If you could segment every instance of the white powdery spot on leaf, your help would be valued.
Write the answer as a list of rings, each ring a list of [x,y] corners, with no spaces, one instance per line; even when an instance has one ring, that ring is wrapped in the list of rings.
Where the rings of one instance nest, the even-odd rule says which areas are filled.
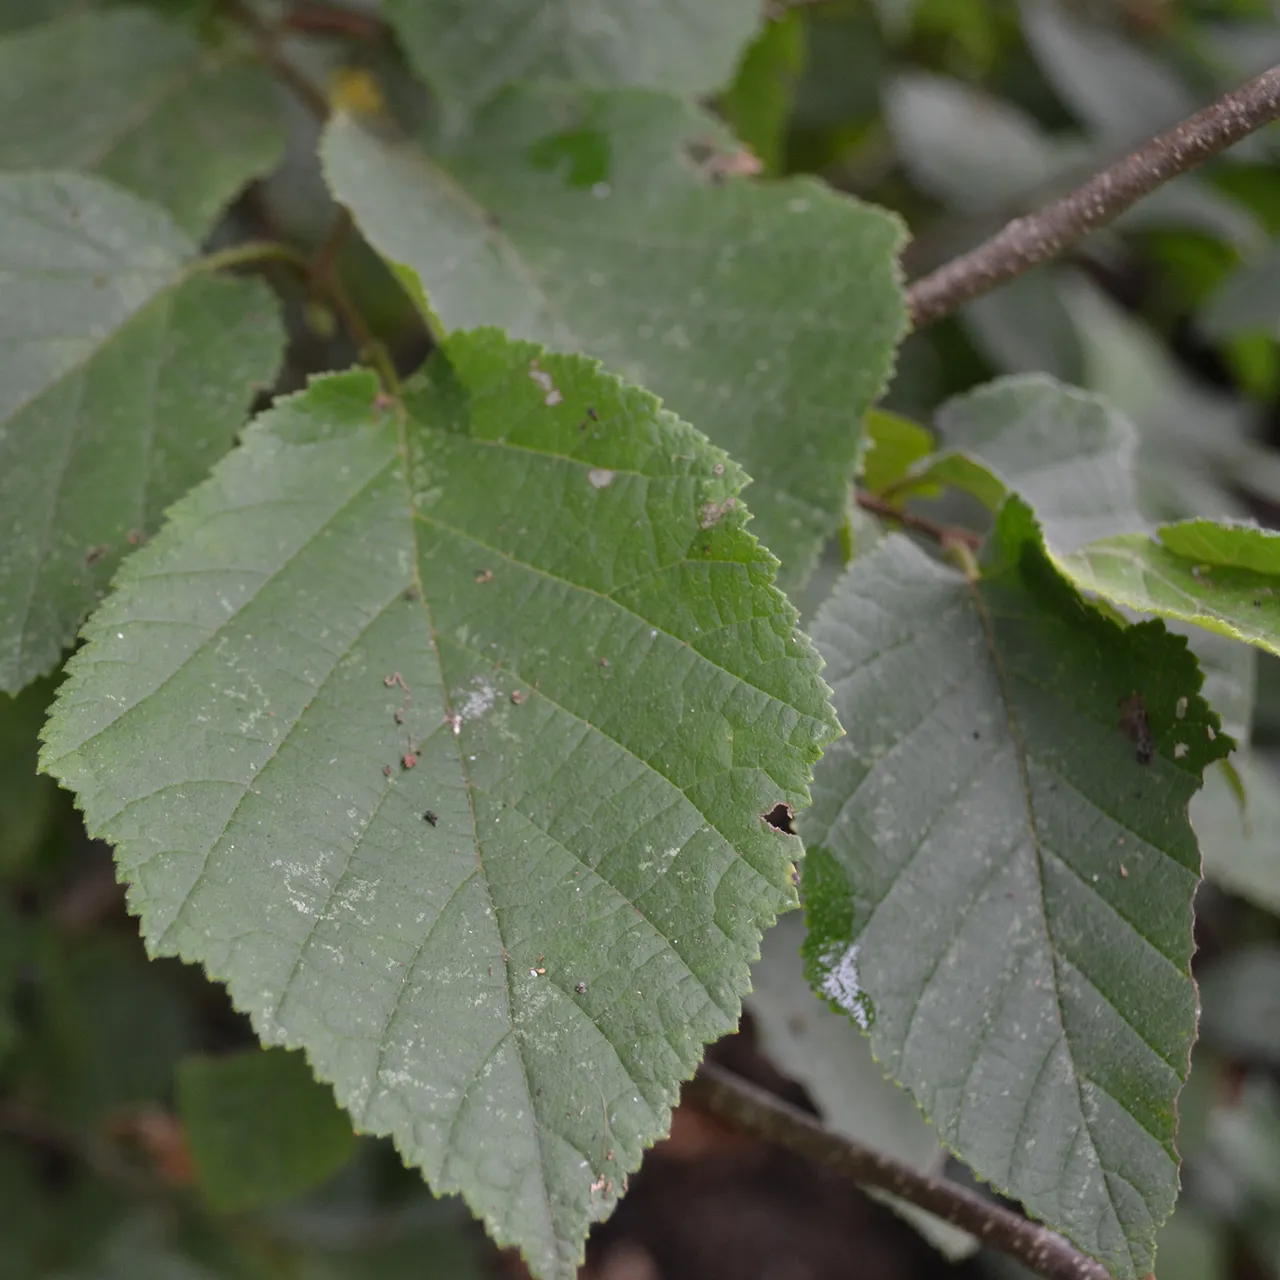
[[[859,950],[858,944],[854,944],[845,949],[833,948],[822,955],[820,962],[826,973],[821,984],[822,993],[847,1012],[862,1029],[866,1030],[869,1026],[867,998],[860,985],[856,962]]]
[[[467,721],[477,718],[492,709],[498,692],[494,687],[481,677],[474,677],[472,681],[474,688],[468,693],[459,713],[462,720]]]

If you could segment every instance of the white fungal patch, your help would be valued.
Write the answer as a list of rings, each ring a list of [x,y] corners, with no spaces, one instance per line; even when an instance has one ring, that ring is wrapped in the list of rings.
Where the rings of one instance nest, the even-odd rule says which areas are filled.
[[[821,985],[823,994],[850,1015],[864,1030],[868,1028],[867,999],[860,985],[856,961],[860,947],[855,943],[843,951],[837,948],[827,952],[820,959],[821,966],[827,970]]]
[[[498,695],[498,690],[481,677],[473,677],[472,683],[475,687],[468,693],[459,713],[462,720],[472,720],[491,710]]]
[[[1185,695],[1178,698],[1175,709],[1176,718],[1180,720],[1185,718],[1188,708],[1188,699]]]
[[[587,476],[589,482],[595,489],[603,489],[612,484],[616,476],[616,472],[608,469],[596,468],[588,471]]]

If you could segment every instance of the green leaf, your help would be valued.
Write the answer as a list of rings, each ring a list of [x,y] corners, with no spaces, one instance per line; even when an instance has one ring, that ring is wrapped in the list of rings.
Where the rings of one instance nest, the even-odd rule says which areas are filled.
[[[783,561],[782,582],[791,590],[807,577],[822,543],[841,523],[857,459],[862,415],[883,388],[905,320],[894,257],[902,235],[897,220],[806,179],[761,185],[715,175],[733,145],[708,117],[674,100],[648,94],[591,95],[542,87],[505,95],[456,147],[387,144],[341,116],[328,129],[322,152],[331,186],[375,247],[425,288],[433,313],[450,329],[497,323],[518,336],[593,355],[655,393],[735,457],[760,484],[749,493],[757,536]]]
[[[761,162],[765,174],[776,175],[783,167],[787,128],[794,100],[796,83],[805,60],[806,28],[803,14],[793,8],[768,21],[746,51],[733,82],[720,97],[719,109],[733,131]]]
[[[387,12],[413,64],[446,105],[464,112],[491,100],[502,88],[518,81],[561,80],[592,88],[645,87],[693,96],[712,91],[729,82],[742,47],[752,38],[762,18],[759,0],[673,0],[658,7],[637,5],[631,0],[492,0],[480,6],[469,0],[387,0]]]
[[[912,472],[909,489],[942,483],[962,488],[995,512],[1013,491],[1033,508],[1052,552],[1068,551],[1099,537],[1143,525],[1133,488],[1132,471],[1137,441],[1133,427],[1102,398],[1061,384],[1046,376],[1034,374],[1001,378],[946,403],[935,416],[944,449]]]
[[[1158,526],[1159,541],[1145,534],[1129,534],[1100,539],[1059,560],[1060,565],[1082,589],[1093,591],[1109,601],[1147,613],[1177,619],[1280,654],[1280,533],[1248,525],[1219,524],[1205,519]]]
[[[780,804],[802,807],[819,748],[838,732],[814,650],[793,628],[796,613],[770,582],[774,561],[745,531],[739,468],[653,400],[577,357],[557,357],[486,331],[452,336],[408,391],[404,412],[383,406],[369,372],[325,377],[259,419],[208,481],[174,507],[163,534],[122,567],[115,591],[91,619],[47,728],[43,765],[77,793],[92,834],[111,841],[150,949],[205,963],[268,1043],[302,1048],[365,1133],[390,1134],[438,1193],[460,1191],[499,1241],[518,1244],[540,1276],[572,1276],[589,1221],[605,1215],[711,1040],[735,1027],[762,929],[795,900],[791,869],[800,844],[761,818]]]
[[[185,26],[144,9],[119,8],[106,12],[77,12],[0,40],[0,170],[73,169],[92,171],[166,207],[176,221],[193,239],[204,236],[229,201],[249,180],[274,168],[284,154],[285,135],[278,90],[265,70],[248,61],[244,50],[235,47],[205,48]]]
[[[254,1208],[297,1195],[333,1175],[354,1152],[355,1140],[349,1119],[335,1105],[332,1091],[315,1080],[301,1054],[272,1050],[251,1050],[226,1057],[187,1057],[178,1068],[178,1109],[202,1189],[213,1205],[226,1212]]]
[[[931,432],[911,419],[874,407],[866,413],[864,424],[866,446],[860,477],[861,486],[873,493],[880,494],[900,483],[915,465],[933,453],[935,442]],[[912,486],[912,493],[932,495],[937,490],[926,486]]]
[[[1196,1000],[1189,969],[1199,853],[1184,811],[1205,767],[1231,745],[1198,692],[1201,677],[1184,641],[1153,621],[1124,629],[1085,604],[1053,568],[1027,506],[1011,497],[1001,512],[978,582],[968,580],[896,534],[856,561],[814,625],[849,736],[829,749],[815,774],[813,811],[802,818],[810,980],[868,1031],[874,1054],[914,1096],[944,1142],[987,1179],[1126,1280],[1151,1271],[1154,1236],[1176,1196],[1175,1106],[1195,1032]]]
[[[0,319],[0,502],[6,518],[5,554],[0,557],[0,690],[16,690],[54,665],[126,553],[156,527],[166,506],[189,488],[230,445],[256,389],[271,382],[283,342],[275,302],[261,282],[216,277],[200,272],[194,247],[163,212],[100,180],[80,175],[0,174],[0,277],[6,300]]]

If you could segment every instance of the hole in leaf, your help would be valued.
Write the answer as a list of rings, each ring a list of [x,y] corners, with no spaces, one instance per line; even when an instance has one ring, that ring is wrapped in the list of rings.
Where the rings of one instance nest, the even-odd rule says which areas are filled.
[[[760,817],[776,831],[791,835],[796,834],[793,823],[794,813],[792,806],[784,802],[780,802]]]

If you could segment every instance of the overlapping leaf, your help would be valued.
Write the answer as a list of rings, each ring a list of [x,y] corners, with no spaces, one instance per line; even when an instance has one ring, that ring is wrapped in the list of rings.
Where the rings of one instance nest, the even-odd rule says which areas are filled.
[[[758,0],[674,0],[657,7],[626,0],[488,0],[390,0],[387,11],[411,60],[444,102],[465,110],[487,101],[508,84],[528,80],[560,80],[597,88],[640,86],[691,95],[710,92],[728,83],[741,48],[748,42],[763,16]]]
[[[240,47],[205,48],[187,27],[143,8],[79,11],[0,39],[0,170],[74,169],[94,172],[166,207],[180,227],[196,239],[204,236],[224,206],[252,178],[273,168],[283,155],[285,139],[278,92],[266,71],[250,62]]]
[[[1184,642],[1155,621],[1124,629],[1087,606],[1053,568],[1027,507],[1012,497],[1003,506],[978,581],[970,581],[895,535],[855,562],[814,625],[849,736],[828,750],[814,778],[814,808],[804,819],[810,975],[823,993],[868,1026],[874,1052],[972,1167],[1125,1278],[1151,1271],[1155,1230],[1176,1196],[1175,1107],[1195,1029],[1191,918],[1200,857],[1185,812],[1205,766],[1230,744],[1199,694],[1200,674]]]
[[[1040,377],[1003,379],[944,405],[937,417],[946,450],[920,463],[900,481],[908,494],[923,494],[933,480],[959,485],[995,511],[1011,489],[1033,504],[1057,568],[1083,590],[1095,589],[1110,601],[1150,611],[1131,594],[1126,599],[1086,571],[1093,551],[1086,541],[1115,531],[1143,529],[1134,482],[1136,432],[1127,419],[1106,400]],[[1269,868],[1266,842],[1275,805],[1270,778],[1238,754],[1207,772],[1204,788],[1191,803],[1191,818],[1200,841],[1206,874],[1236,891],[1269,903],[1280,880]],[[1238,743],[1247,744],[1252,709],[1254,656],[1246,646],[1160,611],[1194,651],[1205,678],[1204,695]],[[1148,545],[1145,535],[1136,532],[1132,540],[1140,547]],[[1246,791],[1256,786],[1259,794],[1241,798],[1242,780]]]
[[[220,1209],[232,1211],[255,1208],[294,1196],[326,1180],[352,1156],[356,1144],[348,1118],[335,1105],[332,1093],[313,1078],[302,1055],[274,1049],[218,1056],[192,1056],[181,1062],[178,1073],[178,1105],[184,1133],[204,1194]]]
[[[798,586],[842,517],[857,456],[861,416],[883,386],[905,318],[893,259],[901,236],[895,219],[806,180],[760,185],[724,175],[733,144],[705,115],[672,99],[641,93],[598,95],[547,88],[505,94],[456,146],[387,143],[344,116],[331,126],[322,149],[331,186],[375,247],[425,287],[431,312],[448,328],[492,323],[555,348],[591,353],[654,392],[733,455],[758,483],[749,493],[756,533],[783,562],[782,583]]]
[[[1159,526],[1158,539],[1142,534],[1119,535],[1093,542],[1060,561],[1076,582],[1111,601],[1147,613],[1174,618],[1280,654],[1280,533],[1253,526],[1194,520]]]
[[[0,174],[0,363],[0,508],[6,515],[6,536],[0,548],[0,690],[15,690],[52,667],[101,593],[121,557],[156,527],[164,508],[204,475],[229,446],[257,389],[270,383],[278,363],[283,338],[271,294],[261,283],[202,275],[193,261],[195,248],[162,211],[99,179],[76,175]]]
[[[460,1190],[500,1241],[518,1243],[541,1276],[572,1276],[588,1222],[606,1212],[710,1039],[734,1027],[762,928],[795,897],[790,875],[799,844],[763,819],[777,804],[806,804],[809,769],[836,727],[810,644],[793,630],[795,612],[770,582],[774,561],[744,530],[740,470],[655,402],[577,357],[551,356],[488,331],[451,338],[398,409],[384,406],[370,374],[329,376],[259,420],[208,481],[175,507],[165,532],[123,567],[116,590],[93,617],[47,730],[44,764],[77,793],[92,832],[112,842],[151,950],[205,962],[268,1042],[302,1047],[363,1130],[392,1136],[437,1192]]]
[[[898,486],[913,468],[934,452],[934,438],[928,430],[912,420],[877,408],[868,411],[864,421],[865,445],[859,478],[859,485],[875,495]],[[912,493],[918,493],[923,489],[932,495],[936,490],[926,485],[912,486]]]
[[[1132,470],[1137,441],[1133,427],[1102,398],[1064,385],[1042,374],[1002,378],[948,402],[936,415],[944,449],[918,465],[900,487],[909,492],[923,485],[950,484],[968,491],[994,512],[1013,491],[1032,506],[1052,552],[1070,551],[1093,539],[1143,526],[1134,491]]]

